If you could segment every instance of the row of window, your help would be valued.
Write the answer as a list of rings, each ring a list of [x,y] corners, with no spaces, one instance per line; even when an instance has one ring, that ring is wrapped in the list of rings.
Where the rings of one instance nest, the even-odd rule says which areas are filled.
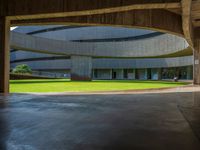
[[[154,69],[115,69],[94,69],[93,72],[93,77],[97,79],[99,78],[116,79],[151,79],[155,80],[162,79],[174,79],[172,78],[177,77],[180,79],[192,79],[193,77],[193,70],[192,66],[187,66],[189,67],[168,68]]]

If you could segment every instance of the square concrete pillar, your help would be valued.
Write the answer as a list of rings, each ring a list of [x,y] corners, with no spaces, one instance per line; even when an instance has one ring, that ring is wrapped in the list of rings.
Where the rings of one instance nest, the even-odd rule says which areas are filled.
[[[191,75],[193,74],[192,70],[192,66],[188,66],[187,69],[187,78],[188,80],[192,80],[193,76]]]
[[[162,69],[160,68],[158,68],[158,80],[162,80]]]
[[[193,76],[194,84],[199,85],[200,85],[200,40],[195,40],[194,43],[194,67]]]
[[[9,92],[9,82],[10,64],[10,55],[9,42],[10,26],[10,22],[4,17],[0,17],[0,93],[8,94]]]
[[[109,79],[112,80],[112,69],[110,69],[109,74]]]
[[[86,56],[71,56],[71,80],[80,81],[88,81],[92,80],[92,57]]]

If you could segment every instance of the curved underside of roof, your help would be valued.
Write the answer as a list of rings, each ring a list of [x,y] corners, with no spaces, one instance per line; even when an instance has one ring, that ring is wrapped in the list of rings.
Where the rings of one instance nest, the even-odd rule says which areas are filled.
[[[74,55],[81,55],[95,57],[116,57],[129,58],[152,57],[171,57],[184,56],[192,54],[192,51],[186,41],[182,38],[173,35],[167,34],[162,34],[149,38],[140,39],[132,41],[108,42],[69,42],[58,40],[54,40],[46,38],[33,36],[15,32],[11,32],[11,48],[20,50],[36,52],[50,54],[65,55],[69,56]]]

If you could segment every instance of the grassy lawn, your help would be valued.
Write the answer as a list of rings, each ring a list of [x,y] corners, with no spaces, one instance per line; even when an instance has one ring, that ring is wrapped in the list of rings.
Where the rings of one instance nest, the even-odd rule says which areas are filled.
[[[11,80],[10,83],[10,89],[12,93],[17,93],[22,92],[20,93],[33,92],[78,92],[99,91],[108,91],[127,90],[146,89],[159,88],[174,87],[183,85],[187,85],[188,83],[181,82],[177,82],[157,81],[144,81],[124,80],[97,80],[89,82],[83,81],[85,82],[72,81],[65,79],[58,79],[48,80],[43,79],[41,80]]]

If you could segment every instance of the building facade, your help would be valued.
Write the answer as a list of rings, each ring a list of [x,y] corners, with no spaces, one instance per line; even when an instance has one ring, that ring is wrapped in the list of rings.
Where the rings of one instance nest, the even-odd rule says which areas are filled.
[[[66,45],[62,55],[62,53],[54,54],[40,51],[29,51],[22,49],[11,49],[11,69],[20,64],[26,64],[30,66],[33,71],[39,72],[39,74],[49,73],[50,76],[71,78],[73,80],[109,79],[118,80],[150,80],[173,79],[176,75],[179,79],[190,80],[193,78],[193,55],[192,50],[188,48],[188,44],[184,39],[168,34],[148,30],[110,27],[77,26],[22,26],[15,29],[14,32],[39,38],[42,40],[47,39],[53,41],[45,44],[47,46],[54,41],[63,43]],[[58,51],[60,48],[58,45]]]

